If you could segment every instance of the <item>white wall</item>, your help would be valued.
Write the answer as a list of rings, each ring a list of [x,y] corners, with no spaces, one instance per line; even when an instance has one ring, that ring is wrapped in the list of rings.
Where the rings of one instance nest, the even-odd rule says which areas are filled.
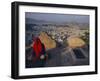
[[[12,81],[14,80],[10,78],[10,74],[11,62],[10,64],[11,60],[11,2],[15,0],[1,0],[0,3],[0,81]],[[74,76],[67,76],[61,77],[57,78],[59,77],[47,78],[31,79],[26,79],[26,81],[30,81],[28,80],[33,81],[33,80],[36,81],[34,80],[39,81],[48,81],[46,80],[51,81],[51,80],[54,81],[81,81],[79,80],[84,81],[84,80],[89,81],[99,81],[100,79],[100,74],[96,75],[90,75]],[[20,0],[23,1],[37,2],[50,3],[66,4],[79,5],[95,6],[98,6],[99,8],[98,10],[99,10],[100,10],[100,5],[100,0]],[[98,17],[98,23],[100,20],[100,15],[99,15]],[[100,30],[99,25],[100,27],[100,23],[98,26],[98,30]],[[99,52],[98,54],[99,59],[100,57]],[[100,36],[99,38],[99,42],[100,40]],[[99,46],[100,44],[100,42],[98,44]],[[100,13],[100,12],[100,11],[97,12],[99,12],[98,15],[99,13],[100,14]],[[100,59],[99,60],[97,61],[100,61]],[[99,66],[100,68],[100,63]],[[100,35],[100,32],[99,33]],[[99,48],[100,46],[98,47]]]

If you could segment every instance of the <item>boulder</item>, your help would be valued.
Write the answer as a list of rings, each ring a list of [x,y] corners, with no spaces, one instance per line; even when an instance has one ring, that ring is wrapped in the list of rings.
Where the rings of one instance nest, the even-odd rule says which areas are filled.
[[[39,37],[41,41],[45,46],[46,50],[52,49],[56,47],[56,41],[51,38],[46,32],[41,32],[39,36]]]
[[[69,37],[67,40],[69,47],[73,48],[82,47],[86,44],[85,43],[81,38],[77,37]]]

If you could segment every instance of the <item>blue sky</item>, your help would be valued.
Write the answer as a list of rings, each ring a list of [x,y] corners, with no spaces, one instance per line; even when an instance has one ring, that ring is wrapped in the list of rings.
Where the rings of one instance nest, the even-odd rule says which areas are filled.
[[[30,12],[26,12],[25,15],[26,18],[30,18],[34,19],[47,21],[58,22],[72,22],[85,23],[89,23],[89,16],[87,15],[80,15],[76,14],[78,15],[68,14],[63,14],[49,13],[36,13]]]

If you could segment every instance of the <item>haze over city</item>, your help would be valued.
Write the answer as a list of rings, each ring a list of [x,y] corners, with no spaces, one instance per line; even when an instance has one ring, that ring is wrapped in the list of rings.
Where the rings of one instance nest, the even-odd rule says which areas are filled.
[[[89,23],[89,15],[81,15],[77,14],[79,15],[71,14],[61,14],[47,13],[36,13],[30,12],[26,12],[25,15],[26,18],[34,19],[38,20],[49,21],[61,23],[67,22],[71,22],[82,23]]]

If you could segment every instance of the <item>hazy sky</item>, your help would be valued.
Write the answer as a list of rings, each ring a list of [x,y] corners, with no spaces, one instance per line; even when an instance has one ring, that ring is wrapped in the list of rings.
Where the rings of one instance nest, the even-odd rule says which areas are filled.
[[[85,23],[89,23],[89,16],[87,15],[78,15],[66,14],[62,14],[48,13],[36,13],[30,12],[26,12],[25,15],[26,18],[31,18],[39,20],[49,21],[56,22],[72,22]]]

